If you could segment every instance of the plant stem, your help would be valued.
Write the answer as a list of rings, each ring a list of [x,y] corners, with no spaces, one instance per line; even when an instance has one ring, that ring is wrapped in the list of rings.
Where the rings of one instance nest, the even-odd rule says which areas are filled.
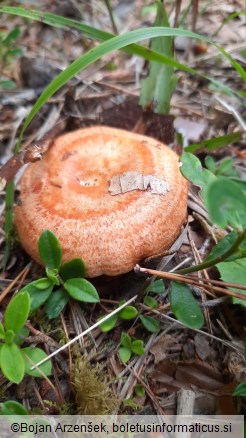
[[[13,227],[13,215],[14,193],[14,183],[12,179],[7,185],[6,187],[5,202],[6,205],[5,210],[5,223],[4,227],[6,239],[5,237],[5,244],[3,262],[3,266],[5,270],[6,266],[10,253],[10,241],[12,233]]]
[[[111,0],[104,0],[110,17],[112,27],[115,34],[118,34],[118,30],[115,22],[112,8],[110,1]]]
[[[240,243],[246,238],[246,230],[237,230],[238,234],[238,236],[236,240],[230,248],[223,254],[211,260],[205,261],[199,264],[190,267],[175,271],[175,273],[180,274],[185,274],[193,272],[196,272],[214,266],[219,263],[226,260],[229,256],[233,254],[235,250],[239,247]]]

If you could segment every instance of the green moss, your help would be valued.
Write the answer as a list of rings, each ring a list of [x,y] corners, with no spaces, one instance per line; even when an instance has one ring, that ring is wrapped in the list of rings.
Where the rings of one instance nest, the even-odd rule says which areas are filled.
[[[77,414],[82,415],[108,415],[116,413],[120,403],[110,386],[110,382],[106,373],[102,370],[102,366],[98,363],[93,369],[89,362],[80,356],[75,362],[74,371],[74,376],[73,383],[74,381],[75,398],[77,405]]]

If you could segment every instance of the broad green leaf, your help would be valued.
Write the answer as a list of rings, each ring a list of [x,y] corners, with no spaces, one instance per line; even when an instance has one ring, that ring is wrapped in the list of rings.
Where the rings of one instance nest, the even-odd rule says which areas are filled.
[[[67,280],[64,284],[64,287],[72,298],[79,301],[91,303],[96,303],[100,301],[100,299],[96,290],[94,286],[88,281],[86,279],[74,278],[75,279],[71,279]]]
[[[122,346],[126,348],[131,349],[131,338],[127,333],[123,332],[122,331],[120,342]]]
[[[215,177],[209,170],[205,169],[203,169],[200,160],[194,155],[190,153],[186,152],[185,152],[181,155],[180,160],[182,164],[180,171],[185,178],[189,180],[194,184],[198,186],[203,187],[207,184],[209,180],[214,179]]]
[[[134,390],[137,396],[139,397],[143,397],[145,395],[145,391],[144,387],[140,384],[136,384],[134,388]]]
[[[216,266],[219,271],[222,280],[226,282],[236,283],[244,285],[246,285],[246,258],[229,262],[222,262],[217,264]],[[241,298],[236,298],[232,298],[234,304],[239,304],[245,307],[246,307],[246,301],[239,299]],[[246,291],[244,290],[233,288],[228,288],[231,290],[245,295]]]
[[[131,306],[127,306],[121,310],[118,314],[119,317],[124,320],[130,320],[136,317],[138,313],[137,309],[135,307]]]
[[[24,408],[24,406],[20,404],[21,403],[14,401],[10,400],[0,404],[0,415],[29,415],[29,414],[28,410]]]
[[[43,377],[41,373],[40,373],[38,369],[31,370],[32,366],[47,357],[46,353],[42,350],[40,348],[34,347],[28,347],[22,349],[21,352],[23,355],[24,360],[25,364],[25,372],[29,375],[35,377]],[[51,360],[47,360],[46,362],[39,366],[40,371],[47,376],[51,375],[52,373],[52,365]]]
[[[149,73],[147,78],[141,82],[140,103],[143,109],[149,104],[154,103],[154,111],[160,114],[168,114],[170,109],[170,103],[172,94],[176,86],[178,77],[173,76],[174,68],[169,65],[165,65],[154,62],[150,62]],[[171,59],[174,59],[173,38],[169,36],[161,37],[151,40],[150,49],[162,54]],[[159,0],[156,2],[157,6],[157,12],[154,26],[164,26],[169,27],[169,23],[166,11],[162,3]]]
[[[5,337],[5,330],[3,325],[0,321],[0,339],[4,339]]]
[[[246,397],[246,382],[241,382],[235,389],[232,395],[235,396],[237,396]]]
[[[28,284],[18,292],[18,294],[27,291],[30,297],[31,301],[30,308],[30,312],[32,312],[40,307],[49,297],[54,287],[54,284],[50,279],[46,278],[42,278]]]
[[[216,170],[216,175],[224,175],[228,176],[228,173],[231,174],[233,169],[233,160],[230,158],[226,158],[228,159],[224,159],[219,165]]]
[[[160,322],[156,319],[152,317],[148,316],[140,315],[140,319],[142,323],[146,330],[150,332],[151,333],[158,333],[160,329]]]
[[[211,155],[209,155],[205,157],[205,164],[208,170],[209,170],[213,173],[215,173],[216,169],[216,165],[215,160]]]
[[[153,298],[149,296],[146,296],[144,299],[144,304],[149,307],[152,308],[157,308],[158,306],[158,305],[157,301]]]
[[[14,341],[15,333],[11,330],[6,330],[5,339],[6,344],[10,344],[11,343]]]
[[[48,268],[53,269],[59,269],[61,264],[62,258],[62,253],[61,246],[57,238],[50,230],[46,229],[47,230],[44,230],[39,238],[38,243],[38,247],[39,255],[42,261]]]
[[[143,355],[145,352],[144,346],[143,345],[143,341],[138,339],[139,340],[136,340],[132,341],[131,346],[131,351],[135,354],[139,355]]]
[[[103,332],[108,332],[114,328],[118,320],[118,316],[119,315],[115,314],[104,322],[100,324],[100,327]]]
[[[50,320],[51,319],[58,317],[61,313],[69,301],[70,297],[68,293],[62,288],[55,291],[51,294],[45,304],[45,308],[46,314]]]
[[[131,357],[131,353],[132,354],[130,349],[125,347],[120,347],[118,351],[120,358],[123,363],[127,363]]]
[[[223,256],[231,247],[236,241],[238,237],[238,234],[236,230],[234,230],[228,234],[221,240],[218,243],[211,251],[210,253],[204,261],[204,262],[211,261]],[[226,257],[226,261],[231,261],[244,257],[246,257],[246,237],[241,243],[237,249],[227,258]]]
[[[18,333],[24,325],[27,320],[29,314],[30,308],[30,298],[28,292],[23,292],[17,294],[9,303],[6,309],[4,317],[4,323],[6,331],[11,329],[14,333]]]
[[[25,341],[25,337],[26,339],[29,335],[29,331],[26,327],[22,327],[20,331],[17,333],[15,335],[13,342],[19,346],[21,346]]]
[[[206,140],[204,140],[197,144],[192,144],[185,148],[185,151],[193,153],[200,149],[204,148],[209,151],[217,150],[218,149],[227,146],[228,144],[232,144],[241,140],[242,136],[242,132],[241,131],[238,131],[218,137]]]
[[[204,317],[202,312],[196,300],[193,296],[188,286],[184,284],[177,282],[173,281],[171,285],[170,298],[170,303],[172,311],[177,319],[185,325],[190,328],[194,329],[198,329],[202,327],[204,323]]]
[[[235,228],[246,227],[246,196],[238,184],[225,177],[215,177],[216,179],[205,186],[203,193],[203,198],[209,214],[211,221],[220,227],[225,228],[228,224]]]
[[[163,280],[157,280],[152,283],[151,284],[147,289],[148,292],[157,293],[157,294],[161,294],[165,293],[165,288]]]
[[[78,278],[85,277],[86,275],[86,270],[85,265],[82,259],[80,258],[70,260],[62,265],[59,273],[60,277],[65,281],[72,278]]]
[[[13,344],[3,344],[0,351],[0,360],[1,368],[2,372],[7,379],[12,382],[17,384],[20,383],[23,378],[25,373],[25,369],[24,360],[21,352],[19,348],[16,344],[12,343]]]

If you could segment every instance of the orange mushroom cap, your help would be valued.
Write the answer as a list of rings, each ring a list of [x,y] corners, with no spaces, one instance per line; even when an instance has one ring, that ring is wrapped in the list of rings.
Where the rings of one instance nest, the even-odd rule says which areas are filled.
[[[88,277],[94,277],[104,274],[112,276],[128,272],[142,259],[158,254],[170,247],[179,233],[186,216],[188,184],[179,171],[178,156],[166,146],[154,139],[134,133],[108,127],[97,126],[78,130],[58,137],[43,159],[38,162],[30,164],[22,177],[20,203],[15,209],[15,222],[22,245],[30,256],[40,263],[37,243],[40,235],[47,227],[56,235],[61,244],[63,252],[63,262],[80,257],[84,260]],[[124,193],[113,194],[118,180],[118,189]],[[143,185],[142,189],[134,188],[139,182]]]

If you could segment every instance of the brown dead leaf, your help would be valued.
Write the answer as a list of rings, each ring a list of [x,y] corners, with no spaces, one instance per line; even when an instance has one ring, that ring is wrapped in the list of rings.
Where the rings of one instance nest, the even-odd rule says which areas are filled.
[[[177,380],[183,381],[192,385],[194,385],[202,389],[209,391],[214,391],[218,389],[222,384],[220,381],[207,375],[197,368],[195,365],[191,364],[180,364],[182,363],[178,364],[177,370],[175,376]]]
[[[196,352],[200,359],[205,360],[211,355],[211,351],[209,343],[205,337],[206,336],[200,335],[202,334],[197,333],[194,338],[195,348],[196,348]]]
[[[108,190],[111,195],[123,194],[130,191],[137,190],[141,190],[143,191],[149,189],[152,194],[158,194],[165,195],[169,191],[169,187],[167,183],[151,175],[143,175],[138,172],[130,171],[131,172],[126,172],[121,175],[117,175],[111,178],[110,185]]]
[[[194,142],[198,142],[204,133],[208,126],[208,122],[206,120],[202,119],[198,121],[194,121],[187,118],[181,117],[177,117],[174,121],[174,126],[177,131],[183,135],[184,139],[188,142],[190,141]]]
[[[154,344],[151,348],[150,351],[154,356],[154,360],[155,364],[157,364],[162,361],[166,358],[168,349],[175,343],[175,339],[171,335],[165,334],[159,338]]]

